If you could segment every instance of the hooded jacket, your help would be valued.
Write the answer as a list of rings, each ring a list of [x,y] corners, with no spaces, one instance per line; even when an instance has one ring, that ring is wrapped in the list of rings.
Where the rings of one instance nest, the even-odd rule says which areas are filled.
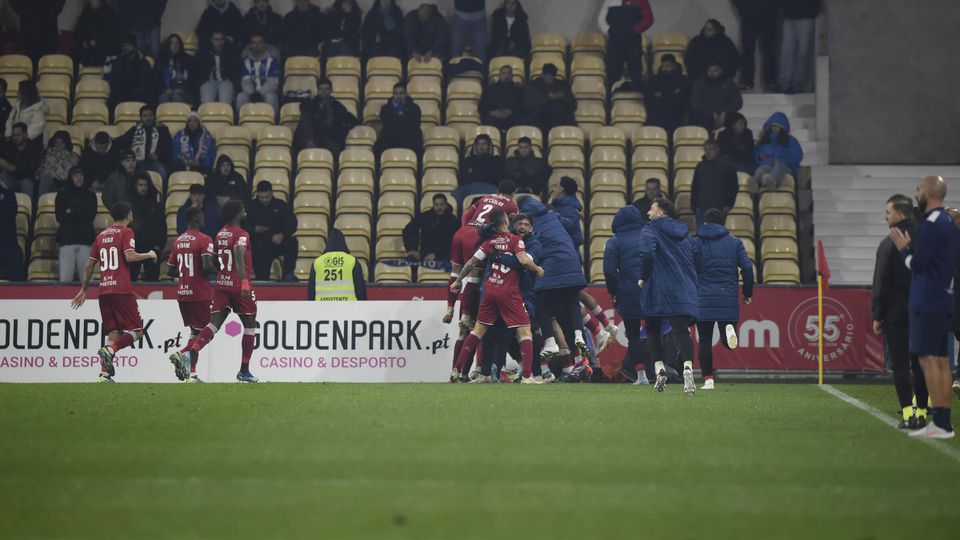
[[[196,32],[200,43],[209,43],[209,39],[214,30],[222,30],[227,38],[232,38],[233,42],[238,45],[246,42],[245,27],[242,14],[232,1],[227,0],[222,8],[218,8],[208,1],[208,6],[203,12],[196,28]]]
[[[721,225],[713,223],[705,223],[698,230],[696,242],[699,250],[697,271],[699,283],[699,321],[739,321],[739,275],[743,276],[743,298],[751,298],[753,294],[753,267],[741,240],[731,235],[728,230]]]
[[[581,246],[584,241],[580,218],[582,210],[582,205],[576,196],[565,196],[554,199],[551,204],[551,208],[565,219],[564,226],[574,243],[575,247]]]
[[[490,39],[489,58],[500,56],[511,56],[526,58],[531,54],[531,36],[528,21],[528,17],[522,7],[518,4],[513,24],[508,26],[506,11],[503,7],[497,9],[493,12]]]
[[[542,258],[537,262],[544,270],[545,276],[537,279],[535,288],[537,292],[546,290],[570,287],[584,287],[586,283],[578,252],[564,224],[565,219],[554,211],[550,211],[543,203],[534,197],[523,197],[519,203],[519,209],[533,220],[534,229],[539,235],[542,248]]]
[[[164,246],[166,238],[166,228],[165,212],[157,198],[159,194],[151,181],[147,192],[144,196],[136,192],[135,187],[131,187],[130,198],[130,203],[133,211],[134,219],[130,226],[134,232],[137,242],[141,249],[155,249],[159,253]]]
[[[332,228],[329,233],[324,254],[334,252],[341,252],[351,254],[343,234],[338,228]],[[353,275],[354,293],[358,301],[367,301],[366,285],[361,262],[358,258],[354,266]],[[315,265],[311,263],[311,270],[308,281],[307,288],[308,300],[312,301],[316,299],[316,274]]]
[[[757,165],[773,165],[775,161],[781,161],[791,169],[792,175],[797,177],[799,166],[803,158],[803,151],[796,138],[790,135],[790,123],[786,115],[781,112],[774,112],[764,124],[764,133],[773,125],[778,125],[788,134],[787,145],[778,144],[771,135],[771,141],[764,144],[758,143],[754,149],[754,153]]]
[[[216,143],[209,131],[201,125],[197,133],[191,134],[186,127],[178,132],[174,137],[172,147],[172,159],[177,162],[183,159],[188,161],[197,159],[201,168],[209,171],[213,164],[216,153]]]
[[[718,155],[712,160],[703,159],[696,167],[691,187],[691,205],[694,212],[704,212],[712,208],[720,209],[727,208],[732,208],[735,202],[739,187],[736,168],[730,160],[724,156]]]
[[[684,54],[684,64],[691,79],[695,80],[706,76],[707,69],[711,63],[718,62],[722,66],[725,77],[733,78],[738,70],[740,62],[740,56],[736,45],[725,33],[725,28],[715,19],[711,19],[707,22],[712,22],[718,29],[718,33],[711,37],[706,37],[703,30],[691,40]]]
[[[77,188],[72,182],[58,192],[55,201],[56,216],[59,224],[57,235],[57,241],[60,246],[73,245],[92,245],[96,236],[94,229],[94,220],[97,214],[97,198],[93,191],[86,187]]]
[[[446,56],[448,39],[448,33],[447,24],[435,5],[431,5],[432,14],[425,24],[419,20],[418,10],[414,9],[404,17],[404,39],[407,55],[430,53],[433,56],[441,59]]]
[[[639,248],[640,252],[639,275],[646,282],[640,291],[643,317],[684,317],[697,318],[699,310],[696,245],[684,223],[669,217],[664,217],[650,221],[644,228],[641,234]]]
[[[642,315],[642,291],[638,284],[641,259],[640,246],[640,238],[644,224],[644,220],[636,206],[629,205],[619,210],[615,216],[612,225],[614,236],[607,241],[604,252],[603,269],[608,293],[616,299],[616,308],[623,319],[640,319]]]
[[[106,152],[102,153],[96,151],[93,147],[92,139],[83,150],[81,157],[79,166],[83,169],[88,183],[105,183],[108,177],[117,170],[117,163],[121,160],[116,146],[112,140],[108,144]]]
[[[211,198],[220,195],[224,195],[228,196],[232,199],[245,201],[250,198],[250,191],[244,178],[236,171],[232,159],[226,155],[221,155],[217,160],[212,171],[205,179],[205,189],[207,193],[207,197]],[[229,162],[231,166],[231,172],[225,176],[220,173],[221,165],[225,162]]]

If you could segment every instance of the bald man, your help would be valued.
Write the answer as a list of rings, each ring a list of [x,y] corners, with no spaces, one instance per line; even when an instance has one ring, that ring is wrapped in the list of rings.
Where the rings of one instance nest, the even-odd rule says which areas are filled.
[[[904,263],[911,271],[909,310],[909,337],[910,353],[918,355],[930,395],[929,400],[933,421],[922,429],[911,432],[909,436],[936,439],[949,439],[955,436],[950,417],[951,407],[951,375],[949,363],[949,352],[953,337],[950,331],[950,322],[954,302],[953,279],[956,266],[956,249],[957,233],[953,221],[942,205],[946,195],[946,184],[941,177],[928,176],[922,179],[916,189],[915,199],[925,218],[914,241],[907,232],[891,227],[890,237],[904,258]]]

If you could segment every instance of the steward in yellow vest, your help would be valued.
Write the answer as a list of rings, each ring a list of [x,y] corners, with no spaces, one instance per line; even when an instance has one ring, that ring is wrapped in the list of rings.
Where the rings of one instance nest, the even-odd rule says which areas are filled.
[[[360,263],[350,254],[343,233],[337,229],[332,229],[329,234],[328,242],[325,252],[314,260],[308,283],[308,299],[319,301],[347,301],[366,300],[365,278]]]

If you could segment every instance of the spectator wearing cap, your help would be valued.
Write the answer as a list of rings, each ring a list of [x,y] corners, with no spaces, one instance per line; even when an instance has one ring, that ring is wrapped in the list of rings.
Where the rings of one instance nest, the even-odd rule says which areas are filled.
[[[479,105],[479,109],[484,125],[493,125],[502,131],[506,131],[522,122],[523,108],[523,88],[515,83],[512,67],[504,64],[499,70],[497,82],[486,87]]]
[[[551,173],[551,169],[546,160],[536,155],[529,137],[521,137],[512,156],[508,157],[505,164],[505,176],[516,184],[518,192],[534,194],[539,198],[544,196],[549,178]]]
[[[576,121],[574,116],[577,106],[576,100],[566,82],[557,78],[558,71],[556,65],[548,63],[544,65],[542,75],[526,86],[524,97],[524,106],[529,116],[528,122],[538,127],[544,134],[554,127],[564,125],[576,125]]]
[[[662,55],[660,67],[648,84],[645,96],[647,108],[647,125],[662,127],[669,134],[684,124],[689,96],[689,86],[687,78],[683,73],[673,54]]]
[[[149,105],[144,105],[140,110],[140,121],[132,127],[119,139],[121,146],[129,149],[136,155],[138,166],[142,169],[157,172],[165,182],[167,178],[168,168],[168,161],[171,155],[172,139],[169,130],[166,126],[157,123],[155,108]]]
[[[56,196],[55,209],[58,223],[57,242],[59,246],[59,270],[61,282],[68,282],[80,279],[89,260],[91,247],[95,238],[94,225],[98,203],[96,196],[88,187],[82,169],[74,166],[69,172],[69,180]]]
[[[690,103],[690,123],[704,127],[709,131],[724,127],[727,117],[740,110],[743,105],[742,97],[739,90],[733,81],[724,71],[720,63],[714,60],[708,68],[706,76],[696,81],[693,86]]]
[[[452,193],[459,203],[470,195],[496,193],[498,182],[504,178],[504,161],[502,157],[494,155],[492,141],[488,134],[478,134],[468,151],[460,170],[460,182],[458,188]]]
[[[324,77],[317,82],[317,96],[302,101],[299,106],[300,112],[300,119],[294,134],[294,145],[295,151],[310,148],[324,148],[330,151],[334,156],[338,156],[345,146],[346,138],[350,130],[358,124],[356,117],[345,108],[332,94],[333,89],[332,82]]]
[[[120,155],[119,163],[114,172],[108,176],[103,187],[102,196],[103,203],[107,208],[111,208],[116,202],[131,202],[130,194],[133,189],[136,173],[138,172],[136,156],[131,150],[125,150]]]
[[[236,171],[233,160],[228,155],[224,154],[218,157],[214,169],[205,179],[205,187],[208,197],[227,197],[227,200],[235,199],[236,200],[247,201],[251,195],[246,181],[242,175]]]
[[[166,224],[164,207],[160,203],[158,191],[147,172],[143,171],[136,173],[133,189],[130,195],[130,202],[133,214],[133,220],[130,225],[135,235],[138,250],[143,253],[152,250],[156,253],[160,253],[163,249],[166,239]],[[148,260],[138,263],[133,263],[130,268],[132,281],[138,281],[143,270],[143,280],[148,281],[157,281],[159,277],[159,261]]]
[[[116,169],[120,159],[120,153],[111,136],[106,131],[98,131],[82,152],[79,165],[83,170],[87,180],[93,190],[101,193],[108,178]]]
[[[409,259],[428,262],[449,262],[453,237],[460,225],[459,219],[455,216],[446,196],[440,192],[433,196],[431,209],[422,213],[411,221],[403,230],[403,243]]]
[[[178,211],[177,218],[177,235],[182,234],[187,228],[188,223],[186,218],[187,210],[194,208],[200,209],[203,213],[204,217],[204,227],[203,232],[212,238],[215,236],[221,227],[221,210],[215,199],[208,199],[204,186],[200,184],[192,184],[189,189],[189,195],[188,199]]]
[[[394,86],[392,98],[382,107],[380,115],[382,129],[378,143],[378,154],[387,149],[396,148],[405,148],[415,151],[418,155],[422,152],[421,109],[409,96],[405,84],[401,82]]]
[[[202,124],[200,116],[195,112],[190,112],[184,129],[180,130],[173,138],[171,167],[172,171],[193,171],[206,175],[211,171],[216,153],[216,144],[213,137]]]
[[[404,37],[407,56],[419,62],[428,62],[433,58],[437,58],[443,61],[446,56],[448,44],[448,28],[445,20],[435,4],[421,3],[419,7],[406,15],[404,19]]]
[[[223,30],[228,41],[236,44],[243,43],[246,38],[242,12],[229,0],[208,0],[208,6],[203,12],[196,28],[196,32],[200,42],[207,42],[215,29]]]
[[[695,81],[706,76],[707,68],[711,62],[718,62],[723,68],[724,73],[733,78],[738,70],[740,63],[740,57],[737,47],[725,33],[725,28],[717,19],[708,19],[698,35],[692,38],[684,54],[684,61],[690,80]]]
[[[55,192],[67,186],[68,176],[72,169],[78,165],[80,157],[74,152],[69,132],[63,131],[57,131],[51,138],[41,157],[40,163],[36,171],[35,176],[38,186],[38,196],[48,193]]]
[[[150,66],[136,46],[137,39],[133,34],[125,36],[122,43],[120,55],[112,61],[109,73],[105,74],[104,79],[110,83],[110,95],[108,103],[109,108],[113,109],[118,103],[130,101],[151,103],[156,100],[156,92],[152,85],[153,79]]]
[[[251,236],[253,252],[253,269],[257,280],[266,281],[270,279],[271,268],[273,260],[279,257],[283,258],[282,281],[297,282],[294,272],[298,255],[298,242],[294,236],[297,229],[297,219],[288,203],[274,197],[271,182],[263,180],[257,184],[256,202],[247,203],[247,229]]]

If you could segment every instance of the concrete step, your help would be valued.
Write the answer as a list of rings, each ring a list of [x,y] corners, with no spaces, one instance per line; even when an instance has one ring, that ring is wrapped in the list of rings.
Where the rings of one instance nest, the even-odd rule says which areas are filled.
[[[814,221],[815,236],[818,238],[823,238],[849,236],[863,236],[879,238],[888,233],[888,228],[886,224],[880,221],[874,224],[824,223],[818,224],[816,215]]]
[[[954,166],[897,165],[893,166],[873,165],[824,165],[813,171],[813,177],[838,178],[890,178],[899,179],[914,178],[919,179],[926,175],[937,174],[944,176],[948,181],[960,179],[960,167]]]
[[[818,211],[815,205],[813,216],[815,225],[840,224],[859,224],[863,225],[884,224],[882,206],[879,211],[867,212],[829,212],[822,210]]]
[[[824,250],[827,257],[828,261],[837,260],[875,259],[876,254],[876,246],[872,247],[831,247],[828,241],[824,239]]]
[[[811,93],[805,94],[776,94],[766,93],[746,92],[742,94],[744,104],[755,105],[811,105],[815,104],[815,94]]]
[[[815,131],[816,121],[814,117],[801,117],[797,118],[790,118],[792,134],[799,130],[808,130]],[[762,127],[773,111],[769,111],[768,113],[754,116],[750,116],[744,115],[747,120],[749,128],[754,132],[755,136],[759,137]]]
[[[867,214],[871,212],[880,217],[884,216],[882,205],[878,206],[878,202],[874,200],[860,201],[846,201],[831,199],[825,200],[815,200],[814,207],[815,216],[831,213],[845,213],[850,212]]]
[[[745,103],[739,112],[748,118],[759,118],[768,119],[770,115],[777,111],[786,114],[791,123],[791,130],[793,127],[792,122],[794,118],[815,118],[815,105],[785,105],[781,106],[751,105]],[[757,126],[762,128],[762,122]]]
[[[827,255],[827,261],[832,273],[834,269],[838,270],[855,271],[868,276],[862,283],[869,283],[875,264],[875,260],[873,256],[869,258],[853,259]]]
[[[813,195],[813,199],[815,203],[819,201],[845,201],[868,202],[878,201],[884,203],[891,195],[891,190],[888,188],[878,188],[871,186],[868,188],[854,189],[840,188],[818,189],[814,190]]]
[[[866,236],[848,236],[826,237],[820,236],[818,239],[823,241],[825,248],[829,247],[834,249],[853,248],[867,248],[875,250],[879,244],[882,237]]]
[[[872,282],[872,271],[868,272],[860,270],[844,270],[834,269],[831,264],[831,274],[830,283],[834,285],[870,285]]]

